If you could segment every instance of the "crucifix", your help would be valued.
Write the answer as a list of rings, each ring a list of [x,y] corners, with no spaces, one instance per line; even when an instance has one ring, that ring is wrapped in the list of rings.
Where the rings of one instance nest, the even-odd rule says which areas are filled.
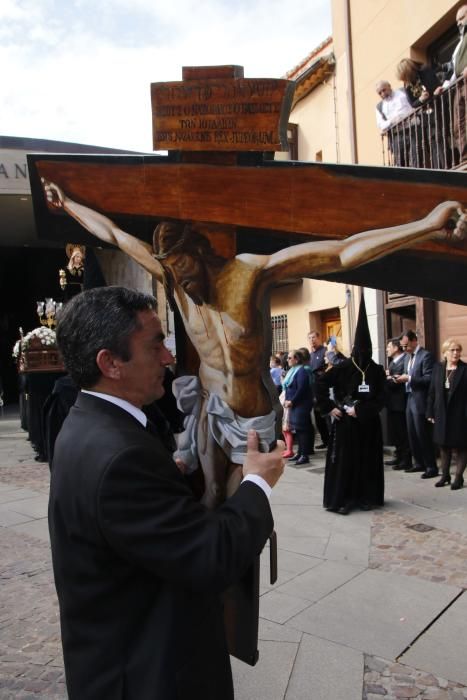
[[[183,81],[152,85],[154,149],[168,149],[169,156],[29,156],[36,219],[40,231],[89,243],[93,238],[119,247],[163,283],[196,353],[179,392],[179,401],[191,418],[179,449],[187,466],[199,459],[205,482],[203,502],[213,508],[239,484],[246,430],[256,428],[265,448],[275,438],[278,412],[277,395],[268,371],[270,345],[269,292],[280,280],[305,277],[345,278],[363,270],[361,282],[370,286],[389,287],[388,276],[371,265],[408,249],[422,261],[442,261],[445,271],[467,260],[464,232],[465,174],[413,171],[272,161],[272,152],[286,149],[286,127],[294,87],[288,80],[246,79],[238,66],[183,69]],[[465,292],[444,280],[440,294],[457,302]],[[418,264],[410,282],[423,288],[424,277]]]

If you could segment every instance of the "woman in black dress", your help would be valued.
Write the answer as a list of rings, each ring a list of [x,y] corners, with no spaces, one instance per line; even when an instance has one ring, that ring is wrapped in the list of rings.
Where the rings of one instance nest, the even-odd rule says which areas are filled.
[[[66,247],[66,252],[69,257],[69,262],[65,269],[59,270],[60,285],[64,293],[64,300],[68,301],[77,294],[83,291],[84,273],[85,247],[77,244],[68,244]]]
[[[450,467],[453,451],[456,451],[456,469],[455,478],[451,486],[452,491],[462,488],[464,482],[463,475],[467,461],[467,365],[461,360],[462,346],[456,339],[448,339],[443,343],[442,350],[445,360],[434,365],[428,397],[426,416],[429,421],[434,424],[433,439],[440,448],[442,477],[434,486],[441,487],[451,482]]]

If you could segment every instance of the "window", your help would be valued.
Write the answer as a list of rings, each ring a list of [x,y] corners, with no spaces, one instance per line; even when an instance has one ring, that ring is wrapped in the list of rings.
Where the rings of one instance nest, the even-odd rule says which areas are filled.
[[[288,335],[288,322],[286,314],[271,316],[272,336],[272,354],[288,352],[289,348]]]
[[[440,79],[444,79],[451,72],[452,68],[448,68],[447,64],[449,64],[451,60],[453,52],[459,40],[459,34],[456,26],[452,26],[449,30],[427,47],[427,52],[428,62],[435,67],[439,74]]]

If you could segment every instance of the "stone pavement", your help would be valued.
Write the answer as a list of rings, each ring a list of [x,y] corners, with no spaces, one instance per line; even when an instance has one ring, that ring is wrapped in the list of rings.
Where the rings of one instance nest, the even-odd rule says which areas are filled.
[[[392,700],[396,698],[417,698],[427,700],[458,700],[467,698],[467,534],[466,490],[434,489],[433,480],[420,480],[419,475],[386,471],[386,507],[372,512],[355,512],[346,517],[327,512],[321,506],[324,459],[322,452],[306,468],[287,467],[283,479],[273,492],[272,503],[279,542],[279,580],[273,587],[268,582],[268,551],[263,554],[260,614],[260,659],[255,669],[233,660],[236,700]],[[66,698],[60,644],[58,611],[52,577],[46,520],[48,465],[37,462],[16,418],[5,416],[0,421],[0,699],[61,700]]]

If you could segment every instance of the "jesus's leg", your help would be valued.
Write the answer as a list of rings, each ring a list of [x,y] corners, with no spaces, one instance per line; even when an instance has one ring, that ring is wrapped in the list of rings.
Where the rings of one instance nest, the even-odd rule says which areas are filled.
[[[205,484],[205,489],[201,502],[209,508],[214,508],[225,500],[227,493],[227,482],[230,463],[227,457],[213,437],[209,429],[206,407],[206,400],[203,400],[201,408],[198,426],[197,440],[198,444],[198,455],[203,473]]]

